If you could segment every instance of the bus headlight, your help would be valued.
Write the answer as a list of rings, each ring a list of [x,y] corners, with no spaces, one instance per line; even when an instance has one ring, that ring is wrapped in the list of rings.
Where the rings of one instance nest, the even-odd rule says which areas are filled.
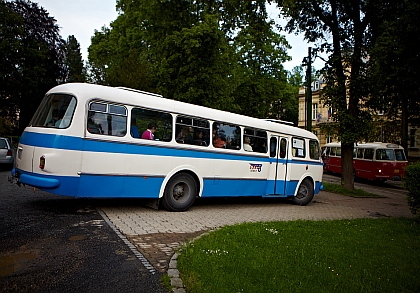
[[[381,169],[380,170],[379,168],[378,173],[381,173]]]

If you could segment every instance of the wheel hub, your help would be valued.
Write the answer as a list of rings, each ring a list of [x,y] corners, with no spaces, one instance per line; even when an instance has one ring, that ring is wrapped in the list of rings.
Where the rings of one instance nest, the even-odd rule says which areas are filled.
[[[173,192],[174,198],[177,199],[181,198],[184,194],[184,186],[179,184],[175,186]]]

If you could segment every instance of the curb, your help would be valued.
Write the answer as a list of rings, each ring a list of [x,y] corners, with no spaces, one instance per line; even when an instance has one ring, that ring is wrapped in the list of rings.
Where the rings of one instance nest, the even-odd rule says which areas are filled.
[[[177,261],[179,254],[179,252],[183,250],[182,249],[187,243],[188,242],[183,242],[177,252],[174,253],[170,260],[167,273],[171,280],[172,292],[175,293],[186,293],[186,291],[181,278],[180,279],[180,274],[178,269],[177,268]],[[189,242],[193,242],[210,233],[220,229],[221,227],[217,227],[204,232],[196,237],[190,240],[189,241]]]
[[[180,253],[174,253],[169,263],[169,267],[167,273],[170,278],[170,282],[172,287],[172,292],[177,293],[186,293],[186,291],[181,278],[180,279],[179,271],[177,268],[177,261],[179,254]]]

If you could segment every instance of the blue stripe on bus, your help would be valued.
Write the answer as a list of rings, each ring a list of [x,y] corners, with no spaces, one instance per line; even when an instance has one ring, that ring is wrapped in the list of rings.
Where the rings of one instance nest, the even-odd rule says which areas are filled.
[[[20,143],[31,146],[66,150],[100,152],[130,154],[138,154],[162,156],[190,157],[195,158],[205,158],[231,160],[251,161],[270,162],[276,162],[276,158],[271,158],[256,156],[251,156],[240,154],[232,154],[217,152],[212,152],[207,149],[199,150],[185,150],[169,146],[149,146],[123,142],[84,139],[77,137],[49,134],[44,134],[29,132],[23,132]],[[323,165],[318,161],[296,160],[291,159],[289,163],[298,164]],[[279,159],[279,163],[284,163],[287,161]]]
[[[37,182],[36,187],[44,191],[51,192],[55,194],[68,196],[87,197],[116,198],[158,198],[161,186],[164,179],[163,177],[140,177],[117,175],[110,176],[96,175],[81,175],[80,177],[68,176],[59,176],[38,174],[17,170],[21,174],[20,179],[21,183],[34,186],[30,183]],[[57,181],[60,183],[53,188],[49,183],[52,180]]]
[[[81,175],[80,177],[68,176],[60,176],[37,174],[27,172],[20,170],[16,170],[21,174],[20,178],[22,183],[30,185],[34,180],[40,182],[53,180],[59,182],[58,186],[52,187],[47,184],[42,187],[42,182],[36,186],[40,189],[60,195],[81,197],[104,198],[158,198],[161,186],[164,179],[163,177],[141,177],[117,175],[110,176],[108,175]],[[297,186],[298,181],[291,181],[286,183],[286,193],[273,195],[270,191],[267,195],[267,190],[272,190],[274,185],[274,180],[234,179],[219,180],[209,179],[205,179],[203,188],[202,197],[246,196],[278,196],[283,197],[288,196],[292,196]],[[284,181],[278,181],[277,184],[281,183],[284,187]]]

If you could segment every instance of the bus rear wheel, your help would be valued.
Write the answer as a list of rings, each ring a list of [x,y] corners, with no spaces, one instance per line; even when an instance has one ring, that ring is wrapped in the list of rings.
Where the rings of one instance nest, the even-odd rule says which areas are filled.
[[[164,195],[162,199],[162,203],[163,207],[169,211],[178,212],[184,211],[188,209],[193,203],[197,194],[197,184],[193,177],[189,174],[185,173],[180,173],[173,176],[166,185]]]
[[[293,197],[293,203],[299,205],[306,205],[311,202],[314,196],[314,187],[312,181],[308,179],[306,179],[302,181],[302,182],[295,197]]]

